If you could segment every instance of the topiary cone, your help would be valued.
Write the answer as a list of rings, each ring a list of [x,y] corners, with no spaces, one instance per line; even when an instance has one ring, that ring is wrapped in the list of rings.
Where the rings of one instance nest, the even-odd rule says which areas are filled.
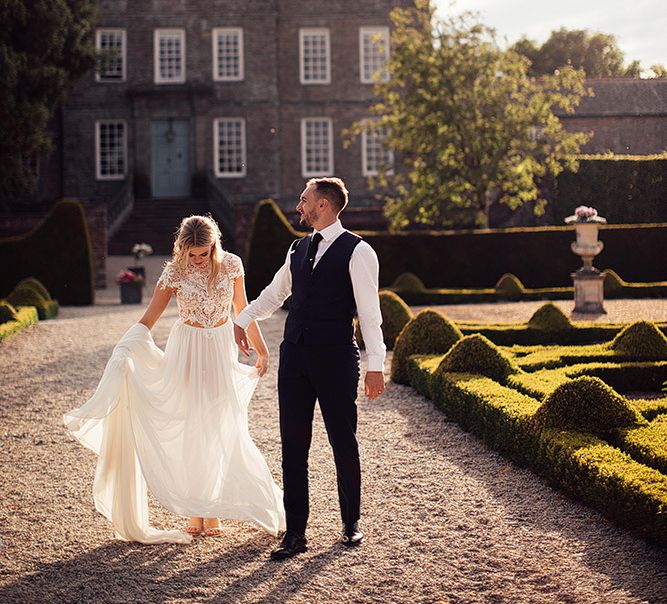
[[[436,377],[442,373],[469,373],[487,376],[497,382],[504,384],[508,376],[522,371],[510,358],[503,354],[497,346],[487,338],[479,333],[467,336],[455,343],[440,363],[435,373]]]
[[[535,424],[542,428],[554,428],[596,435],[601,438],[610,438],[620,429],[633,426],[646,425],[647,421],[632,407],[627,400],[597,377],[582,376],[559,386],[547,397],[534,416]]]
[[[626,355],[635,358],[655,360],[667,360],[667,339],[654,323],[646,321],[638,321],[627,326],[620,332],[616,336],[609,347],[620,354]]]
[[[419,313],[410,321],[402,329],[396,341],[391,367],[391,378],[395,383],[410,384],[409,367],[409,356],[416,354],[444,354],[459,340],[463,337],[458,327],[443,315],[431,309],[425,309]]]
[[[548,302],[539,308],[532,316],[528,322],[529,327],[549,331],[559,331],[573,328],[573,324],[564,312],[559,307],[552,303]]]

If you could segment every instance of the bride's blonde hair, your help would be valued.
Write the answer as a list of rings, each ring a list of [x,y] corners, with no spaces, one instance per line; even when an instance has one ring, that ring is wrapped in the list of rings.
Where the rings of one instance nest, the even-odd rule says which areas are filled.
[[[192,248],[210,246],[211,271],[208,280],[208,289],[210,290],[220,271],[223,252],[221,242],[221,232],[215,220],[211,216],[192,215],[183,219],[176,234],[172,255],[174,263],[184,270],[188,265],[188,251]]]

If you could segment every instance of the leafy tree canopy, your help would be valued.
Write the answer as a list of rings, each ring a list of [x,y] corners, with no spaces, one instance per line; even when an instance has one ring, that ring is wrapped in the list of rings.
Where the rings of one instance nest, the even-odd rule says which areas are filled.
[[[413,221],[443,227],[459,225],[488,226],[489,206],[497,200],[514,208],[533,201],[539,213],[546,202],[540,197],[536,181],[548,175],[556,175],[565,168],[576,169],[575,155],[588,137],[583,133],[566,132],[555,112],[573,112],[585,92],[583,71],[568,67],[538,80],[528,76],[528,60],[518,52],[500,50],[492,30],[476,22],[469,13],[443,21],[435,20],[433,5],[427,0],[416,0],[415,8],[393,10],[392,52],[388,65],[389,78],[375,85],[379,100],[371,109],[375,121],[358,123],[353,130],[357,134],[364,129],[381,127],[386,130],[385,144],[397,153],[397,174],[382,172],[375,183],[392,192],[386,199],[385,212],[394,228],[403,228]]]
[[[642,73],[642,67],[639,61],[635,60],[626,65],[624,54],[620,48],[614,35],[584,30],[569,30],[561,28],[552,32],[549,38],[540,46],[535,42],[524,37],[517,41],[511,48],[527,57],[531,63],[528,74],[536,76],[553,73],[557,69],[569,64],[576,69],[583,69],[589,78],[612,77],[629,77],[638,78]],[[665,67],[660,64],[649,67],[653,77],[665,77]]]
[[[63,102],[72,84],[94,65],[95,52],[93,39],[96,5],[95,0],[4,0],[0,5],[0,85],[0,121],[3,125],[3,135],[0,139],[0,199],[7,200],[34,188],[34,177],[27,161],[49,152],[52,146],[47,124],[57,106]]]

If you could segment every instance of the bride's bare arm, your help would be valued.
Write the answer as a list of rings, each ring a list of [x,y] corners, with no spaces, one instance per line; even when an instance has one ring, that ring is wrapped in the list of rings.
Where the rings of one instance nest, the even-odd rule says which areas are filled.
[[[147,326],[150,331],[166,308],[172,295],[174,290],[170,288],[164,289],[158,285],[155,289],[151,300],[147,308],[139,322]]]
[[[268,360],[269,356],[268,349],[259,327],[255,320],[247,327],[248,338],[259,355],[257,366],[262,376],[268,368]],[[237,317],[248,304],[245,288],[244,276],[239,276],[234,281],[234,292],[232,301],[235,315]]]

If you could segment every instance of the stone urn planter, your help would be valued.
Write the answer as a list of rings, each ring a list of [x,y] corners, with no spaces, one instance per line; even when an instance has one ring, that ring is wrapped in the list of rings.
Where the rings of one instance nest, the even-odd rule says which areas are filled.
[[[606,224],[606,219],[599,216],[594,208],[579,206],[573,215],[565,219],[566,224],[571,224],[575,227],[576,241],[571,244],[572,251],[582,258],[583,266],[575,272],[571,274],[574,284],[575,307],[573,312],[602,314],[606,312],[603,305],[605,275],[592,265],[593,259],[604,249],[604,244],[598,239],[600,225]]]

